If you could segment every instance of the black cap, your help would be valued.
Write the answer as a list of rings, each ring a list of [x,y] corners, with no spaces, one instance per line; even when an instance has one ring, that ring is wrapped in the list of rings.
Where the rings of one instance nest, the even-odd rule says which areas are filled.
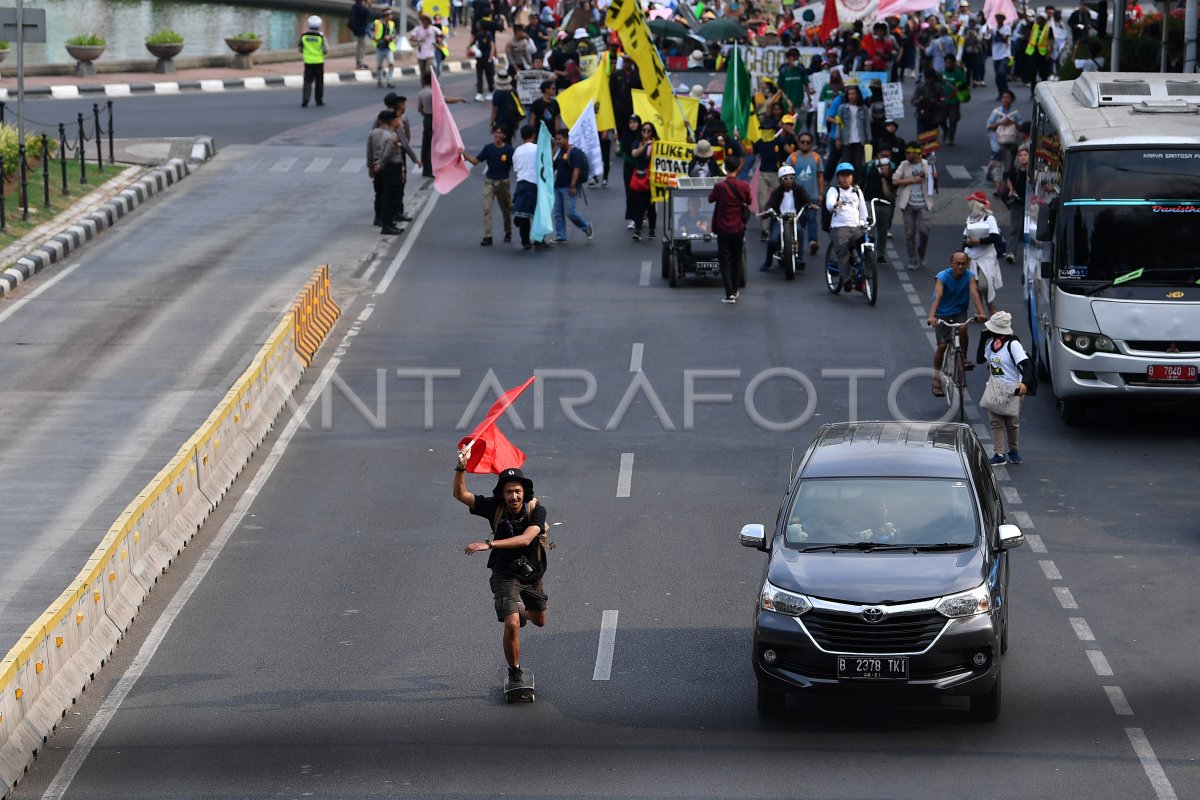
[[[530,500],[533,496],[533,484],[532,480],[525,477],[520,469],[514,468],[508,468],[499,473],[497,483],[492,492],[493,496],[500,497],[502,494],[504,486],[513,482],[519,482],[524,488],[526,501]]]

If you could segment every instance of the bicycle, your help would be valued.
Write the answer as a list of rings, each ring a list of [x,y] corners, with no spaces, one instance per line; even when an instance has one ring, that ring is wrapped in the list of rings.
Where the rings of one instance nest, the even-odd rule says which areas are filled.
[[[876,221],[875,204],[889,202],[880,198],[875,198],[870,201],[868,223],[860,226],[862,234],[851,247],[853,281],[857,290],[865,295],[869,305],[874,306],[877,300],[878,280],[877,262],[875,252],[876,245],[871,236]],[[830,241],[825,257],[827,288],[831,294],[837,294],[843,289],[840,277],[840,268],[837,262],[834,244]]]
[[[957,402],[959,421],[965,421],[965,361],[959,331],[968,325],[972,319],[962,323],[954,323],[937,318],[936,326],[951,328],[951,335],[946,352],[944,354],[939,378],[948,407],[952,410]]]
[[[768,216],[775,218],[780,226],[780,249],[777,255],[787,280],[794,280],[797,271],[803,271],[805,266],[799,243],[801,227],[807,219],[805,214],[811,213],[807,208],[796,212],[780,213],[770,209],[758,215],[763,217]],[[818,208],[812,205],[812,209]]]

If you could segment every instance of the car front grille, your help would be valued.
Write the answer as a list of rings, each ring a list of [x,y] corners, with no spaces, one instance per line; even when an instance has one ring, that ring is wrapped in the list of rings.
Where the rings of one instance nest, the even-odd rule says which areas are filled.
[[[808,632],[821,648],[833,652],[862,654],[913,653],[924,651],[934,640],[949,620],[934,611],[892,616],[878,623],[868,623],[857,615],[814,610],[800,618]]]

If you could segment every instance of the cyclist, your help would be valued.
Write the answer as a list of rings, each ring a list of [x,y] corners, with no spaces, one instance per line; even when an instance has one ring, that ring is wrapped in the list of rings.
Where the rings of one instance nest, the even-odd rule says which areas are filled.
[[[945,397],[940,377],[946,350],[956,329],[942,325],[937,325],[938,321],[960,324],[965,323],[969,306],[973,304],[976,310],[975,322],[984,322],[987,318],[979,292],[975,274],[968,269],[970,260],[964,252],[958,251],[952,253],[950,267],[939,272],[935,279],[934,293],[927,325],[936,327],[938,344],[934,359],[935,376],[932,385],[933,396]],[[962,353],[968,352],[968,332],[966,326],[957,328]],[[964,358],[964,369],[972,369],[975,365]]]
[[[829,187],[824,198],[826,208],[831,214],[830,233],[839,269],[839,278],[845,293],[855,289],[851,271],[853,258],[851,250],[868,222],[867,204],[861,190],[854,185],[855,167],[850,162],[841,162],[836,167],[836,185]]]
[[[786,213],[793,213],[798,216],[805,212],[809,206],[813,205],[813,201],[807,191],[795,181],[795,169],[785,164],[778,169],[780,185],[771,192],[765,207],[781,216]],[[766,259],[760,270],[769,271],[773,264],[773,257],[780,249],[782,231],[780,218],[773,218],[771,222]],[[793,244],[797,250],[797,269],[804,269],[803,255],[799,250],[800,246],[798,241]],[[797,231],[802,233],[804,229],[802,220],[797,220]]]

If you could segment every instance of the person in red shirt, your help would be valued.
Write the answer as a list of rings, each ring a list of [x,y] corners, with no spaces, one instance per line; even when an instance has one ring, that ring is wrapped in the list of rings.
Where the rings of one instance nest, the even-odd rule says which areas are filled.
[[[738,287],[743,282],[745,269],[743,256],[746,222],[743,216],[743,209],[749,209],[751,197],[749,184],[735,177],[741,165],[738,156],[726,155],[724,164],[728,177],[714,186],[708,198],[714,206],[711,229],[717,236],[720,268],[725,293],[721,301],[730,304],[735,303],[738,296]]]

